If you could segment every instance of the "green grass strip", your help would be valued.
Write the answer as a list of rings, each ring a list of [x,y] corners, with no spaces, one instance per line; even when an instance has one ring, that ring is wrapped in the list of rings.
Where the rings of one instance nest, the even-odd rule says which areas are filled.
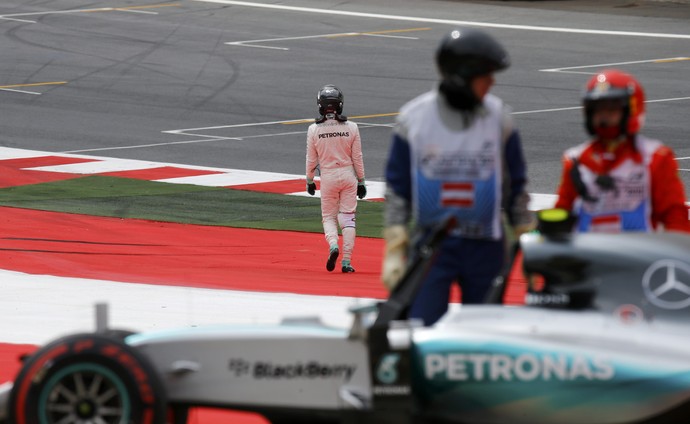
[[[312,198],[181,184],[174,184],[105,176],[88,176],[68,180],[0,189],[0,205],[31,209],[123,218],[133,218],[167,222],[247,228],[300,231],[322,233],[319,198]],[[358,202],[357,225],[357,236],[381,237],[383,221],[383,204],[375,202]]]

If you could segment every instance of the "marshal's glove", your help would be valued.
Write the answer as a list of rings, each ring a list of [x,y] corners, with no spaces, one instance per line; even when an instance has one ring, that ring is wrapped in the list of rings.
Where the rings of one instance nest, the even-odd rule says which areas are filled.
[[[357,190],[357,198],[362,199],[366,196],[367,192],[365,184],[364,179],[362,179],[358,181]]]
[[[313,180],[311,181],[307,180],[306,190],[311,196],[315,195],[316,189],[316,185],[314,181]]]
[[[384,229],[385,249],[382,270],[382,281],[388,290],[392,292],[402,277],[407,267],[407,252],[409,241],[409,236],[406,226],[402,225],[394,225]]]

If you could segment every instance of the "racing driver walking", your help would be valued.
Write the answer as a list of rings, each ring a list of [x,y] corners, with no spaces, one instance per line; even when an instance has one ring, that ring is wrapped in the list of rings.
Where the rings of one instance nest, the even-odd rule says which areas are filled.
[[[343,240],[342,246],[343,254],[341,269],[343,273],[356,272],[350,263],[355,243],[356,231],[355,217],[357,205],[357,196],[360,200],[366,196],[365,175],[360,134],[357,124],[348,120],[342,113],[344,98],[342,91],[335,86],[330,84],[322,87],[318,92],[317,101],[319,116],[308,129],[307,138],[306,167],[307,192],[313,196],[316,191],[315,174],[318,166],[321,178],[321,203],[322,221],[326,240],[329,246],[329,251],[326,267],[327,271],[333,271],[340,253],[338,241],[338,226],[340,226]]]

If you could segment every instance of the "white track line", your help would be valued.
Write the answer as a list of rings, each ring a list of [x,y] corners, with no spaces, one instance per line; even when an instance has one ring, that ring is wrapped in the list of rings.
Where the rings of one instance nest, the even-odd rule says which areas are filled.
[[[103,8],[79,9],[69,10],[56,10],[36,12],[28,12],[0,15],[0,19],[30,23],[38,23],[35,21],[15,18],[21,16],[35,16],[40,15],[63,14],[83,13],[104,12],[109,12],[113,11],[156,15],[159,13],[157,12],[141,10],[126,7],[122,8],[105,7]]]
[[[316,35],[304,36],[288,37],[265,39],[228,42],[224,43],[227,45],[232,45],[248,47],[260,48],[280,50],[286,51],[290,50],[289,48],[272,46],[258,45],[258,43],[277,41],[287,41],[304,39],[325,38],[330,38],[356,36],[366,36],[388,38],[418,40],[418,37],[400,36],[361,32],[350,32],[346,33],[337,33]]]
[[[93,9],[62,10],[35,12],[16,13],[14,14],[0,15],[0,19],[15,20],[21,20],[19,19],[14,19],[15,17],[22,16],[35,16],[39,15],[60,14],[84,13],[112,11],[116,9],[110,8],[95,8]],[[25,22],[36,23],[35,21],[30,21],[26,20]]]
[[[291,6],[276,4],[268,4],[228,0],[191,0],[199,2],[279,10],[304,13],[323,14],[333,16],[345,16],[382,19],[386,20],[407,21],[453,25],[460,25],[520,30],[567,33],[624,36],[660,38],[690,39],[690,34],[647,33],[643,32],[599,30],[522,25],[518,25],[443,19],[396,15],[356,12],[352,11],[336,10],[329,8],[312,8]]]
[[[17,92],[18,93],[36,95],[40,95],[43,93],[29,91],[23,90],[14,89],[4,88],[0,88],[1,91]]]
[[[682,61],[690,60],[690,57],[674,57],[672,58],[664,58],[654,59],[635,61],[631,61],[611,63],[579,66],[546,69],[538,70],[541,72],[558,72],[565,73],[588,74],[592,74],[589,72],[584,72],[570,71],[576,69],[601,68],[624,65],[650,63],[664,63]]]
[[[159,13],[157,12],[141,10],[130,9],[122,8],[115,8],[114,11],[124,12],[133,13],[145,14],[158,15]]]
[[[347,33],[338,33],[304,36],[289,37],[277,38],[265,39],[251,40],[231,42],[226,42],[225,45],[236,45],[250,47],[273,49],[282,50],[289,50],[289,48],[276,47],[257,45],[254,44],[260,43],[276,41],[284,41],[305,39],[324,38],[346,36],[352,36],[360,34],[352,31]]]

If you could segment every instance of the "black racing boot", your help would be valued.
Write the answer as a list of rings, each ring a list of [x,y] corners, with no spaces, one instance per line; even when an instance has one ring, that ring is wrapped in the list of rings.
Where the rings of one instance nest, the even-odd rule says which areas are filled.
[[[342,272],[345,273],[354,273],[355,271],[355,270],[351,265],[349,261],[343,261],[342,266]]]
[[[337,258],[338,258],[339,254],[339,249],[336,247],[334,247],[330,249],[329,256],[326,264],[326,268],[329,272],[334,270]]]

